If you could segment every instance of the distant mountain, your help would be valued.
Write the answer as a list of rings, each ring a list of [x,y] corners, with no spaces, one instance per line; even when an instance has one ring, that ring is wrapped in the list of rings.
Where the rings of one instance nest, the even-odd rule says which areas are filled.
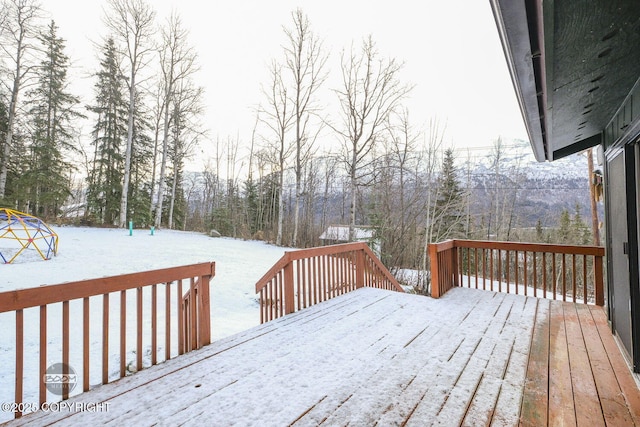
[[[527,141],[516,140],[506,143],[498,165],[496,166],[496,155],[493,149],[478,155],[465,164],[459,164],[459,178],[461,183],[472,190],[473,212],[480,215],[490,210],[497,197],[503,203],[512,204],[520,227],[534,227],[539,219],[545,227],[556,227],[561,211],[566,208],[573,215],[578,204],[581,208],[580,212],[585,220],[590,219],[590,206],[588,180],[588,170],[586,153],[580,153],[552,162],[537,162]]]

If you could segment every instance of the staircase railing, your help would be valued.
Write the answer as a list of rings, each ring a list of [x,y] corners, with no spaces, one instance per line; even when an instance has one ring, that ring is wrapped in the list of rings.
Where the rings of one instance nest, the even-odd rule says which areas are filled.
[[[372,287],[403,292],[405,292],[393,276],[365,243],[357,242],[285,252],[284,256],[256,283],[256,293],[259,293],[261,323],[266,322],[362,287]]]

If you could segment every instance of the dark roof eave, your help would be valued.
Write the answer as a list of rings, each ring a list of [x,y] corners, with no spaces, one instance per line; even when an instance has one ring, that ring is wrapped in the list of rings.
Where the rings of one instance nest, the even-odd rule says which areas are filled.
[[[507,64],[530,141],[531,146],[537,161],[541,162],[552,160],[548,153],[544,127],[545,119],[543,103],[544,91],[540,84],[536,82],[536,74],[534,66],[534,60],[540,57],[540,52],[532,53],[532,46],[526,10],[517,2],[510,1],[490,0],[500,39],[502,43]],[[508,27],[505,22],[509,23]]]

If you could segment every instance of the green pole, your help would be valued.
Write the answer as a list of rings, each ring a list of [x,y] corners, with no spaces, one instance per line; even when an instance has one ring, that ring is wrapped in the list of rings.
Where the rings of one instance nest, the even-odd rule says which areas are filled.
[[[133,234],[133,221],[129,221],[129,235],[132,236]]]
[[[152,225],[150,229],[151,233],[149,233],[153,236],[154,235],[154,231],[155,227],[153,226]]]

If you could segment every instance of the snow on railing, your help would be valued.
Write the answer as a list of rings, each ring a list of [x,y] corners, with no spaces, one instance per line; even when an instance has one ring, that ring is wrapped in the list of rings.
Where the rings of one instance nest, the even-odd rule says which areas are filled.
[[[15,332],[14,417],[19,418],[24,413],[42,408],[48,397],[65,400],[76,385],[84,391],[89,391],[91,380],[104,384],[146,367],[209,344],[211,340],[209,284],[215,273],[215,263],[201,263],[192,265],[23,289],[0,293],[0,313],[3,317],[3,328],[9,327],[10,312],[15,312]],[[101,380],[91,367],[102,364]],[[12,385],[0,382],[0,390],[9,391]],[[49,361],[58,359],[62,362],[48,366]],[[158,337],[164,337],[162,345],[158,345]],[[110,320],[110,315],[119,319],[115,322]]]
[[[431,262],[431,295],[437,298],[455,286],[459,286],[559,300],[604,305],[603,247],[487,241],[457,240],[449,240],[441,243],[430,244],[428,248]]]
[[[266,322],[362,287],[372,287],[403,292],[405,292],[393,276],[365,243],[359,242],[326,246],[285,252],[284,256],[256,283],[256,293],[259,293],[261,323]]]

